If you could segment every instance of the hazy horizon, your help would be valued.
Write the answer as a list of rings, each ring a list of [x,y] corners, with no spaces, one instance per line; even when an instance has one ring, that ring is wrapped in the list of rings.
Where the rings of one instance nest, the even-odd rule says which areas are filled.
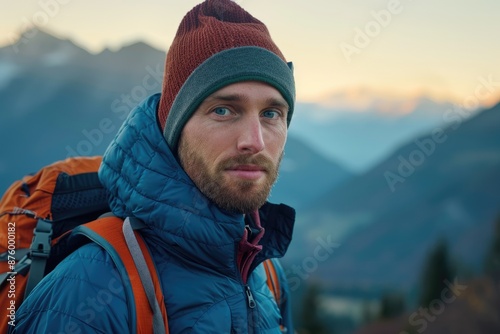
[[[421,1],[376,0],[347,2],[320,0],[313,2],[275,0],[271,2],[260,0],[241,0],[236,2],[267,25],[274,39],[288,59],[294,62],[299,100],[312,102],[327,101],[337,92],[354,92],[365,90],[380,95],[403,99],[425,96],[437,101],[451,101],[458,104],[488,106],[500,100],[500,43],[493,39],[492,32],[500,31],[500,22],[494,14],[500,12],[500,3],[493,0],[453,2],[449,0],[433,3]],[[92,52],[97,53],[107,47],[113,50],[139,40],[162,50],[167,49],[183,16],[201,0],[165,1],[149,0],[139,3],[122,0],[115,0],[104,3],[91,1],[79,2],[68,0],[39,0],[9,3],[9,10],[0,11],[0,47],[13,43],[22,31],[31,26],[37,26],[74,42]]]

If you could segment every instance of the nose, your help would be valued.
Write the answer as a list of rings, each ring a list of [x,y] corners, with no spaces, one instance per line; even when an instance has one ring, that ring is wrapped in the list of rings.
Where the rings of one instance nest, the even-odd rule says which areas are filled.
[[[238,141],[237,146],[238,150],[242,153],[251,154],[255,154],[261,152],[265,148],[262,125],[258,116],[253,116],[251,117],[247,117],[245,122],[242,122],[240,128],[240,133],[238,137]]]

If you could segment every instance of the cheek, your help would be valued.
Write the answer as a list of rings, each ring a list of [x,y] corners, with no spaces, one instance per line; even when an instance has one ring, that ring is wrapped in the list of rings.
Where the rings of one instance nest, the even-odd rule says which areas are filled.
[[[274,157],[279,158],[284,149],[287,137],[287,131],[286,127],[283,129],[279,129],[279,131],[274,131],[269,133],[267,137],[266,144],[266,146],[270,154]]]
[[[196,138],[196,149],[199,156],[203,157],[203,159],[210,169],[213,169],[220,160],[224,158],[224,153],[229,151],[227,145],[227,140],[222,136],[214,135],[206,131],[204,133],[200,133]]]

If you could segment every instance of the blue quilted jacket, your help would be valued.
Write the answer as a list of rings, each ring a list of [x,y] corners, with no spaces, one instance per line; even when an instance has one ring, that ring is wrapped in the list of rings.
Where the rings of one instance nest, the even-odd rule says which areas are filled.
[[[280,323],[293,334],[288,291],[284,274],[280,266],[282,304],[279,308],[267,286],[265,272],[261,264],[265,259],[282,257],[290,243],[295,213],[288,206],[266,203],[258,213],[265,233],[260,242],[263,248],[252,261],[246,285],[237,265],[238,246],[245,229],[245,216],[222,211],[200,193],[172,155],[157,124],[155,113],[159,98],[158,94],[150,97],[132,111],[106,152],[99,173],[101,181],[110,193],[110,203],[113,213],[120,217],[132,216],[141,219],[149,227],[143,234],[155,262],[165,298],[170,333],[280,333]],[[107,253],[96,244],[89,244],[80,248],[69,256],[34,289],[17,312],[15,332],[23,333],[133,333],[122,281],[116,267]],[[252,295],[257,305],[249,307],[248,294]]]

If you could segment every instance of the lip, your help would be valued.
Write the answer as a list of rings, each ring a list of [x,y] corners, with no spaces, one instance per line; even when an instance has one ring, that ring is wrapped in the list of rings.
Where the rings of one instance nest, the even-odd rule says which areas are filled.
[[[237,177],[244,179],[253,180],[259,179],[261,177],[265,174],[265,169],[262,167],[255,165],[238,165],[227,169],[226,171],[230,174]]]

